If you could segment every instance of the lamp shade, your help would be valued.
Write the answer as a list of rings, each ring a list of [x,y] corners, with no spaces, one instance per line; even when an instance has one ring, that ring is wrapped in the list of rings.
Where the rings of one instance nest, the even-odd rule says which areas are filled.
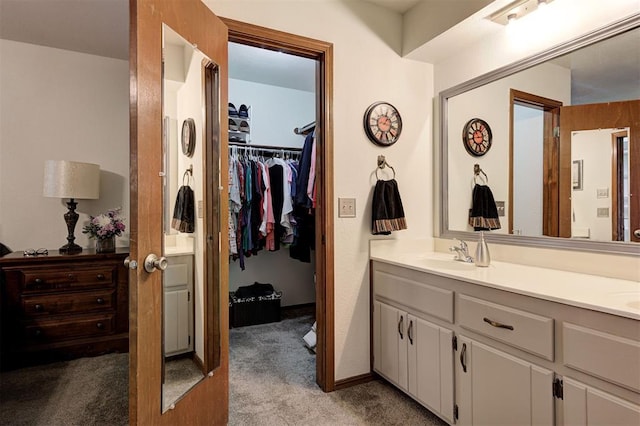
[[[45,160],[43,194],[46,197],[80,199],[95,199],[99,198],[100,175],[100,167],[96,164],[59,160]]]

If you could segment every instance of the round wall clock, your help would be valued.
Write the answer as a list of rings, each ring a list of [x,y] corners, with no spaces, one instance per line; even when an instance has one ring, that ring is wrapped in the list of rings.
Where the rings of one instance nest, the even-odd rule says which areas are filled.
[[[195,147],[196,138],[195,123],[194,119],[190,118],[183,121],[182,129],[181,146],[183,154],[189,157],[193,155]]]
[[[491,146],[492,142],[492,134],[490,126],[483,120],[478,118],[473,118],[464,125],[463,132],[463,144],[468,153],[474,156],[481,156],[487,153]]]
[[[375,144],[383,146],[388,146],[394,144],[400,136],[402,129],[402,121],[398,110],[392,105],[386,102],[376,102],[369,106],[365,112],[363,122],[365,131],[369,139]]]

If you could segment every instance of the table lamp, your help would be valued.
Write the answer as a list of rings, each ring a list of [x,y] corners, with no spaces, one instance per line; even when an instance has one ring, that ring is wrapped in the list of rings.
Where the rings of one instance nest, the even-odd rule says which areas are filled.
[[[74,199],[95,199],[99,198],[100,174],[100,167],[96,164],[59,160],[45,160],[43,194],[46,197],[71,199],[67,202],[68,210],[64,215],[68,230],[67,243],[58,250],[63,254],[75,254],[82,252],[82,247],[74,243],[75,238],[74,231],[79,216],[75,211],[77,204]]]

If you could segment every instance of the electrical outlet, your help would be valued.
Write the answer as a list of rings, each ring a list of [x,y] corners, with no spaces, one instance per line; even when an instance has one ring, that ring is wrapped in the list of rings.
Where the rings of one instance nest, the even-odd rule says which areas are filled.
[[[601,208],[597,208],[597,217],[600,218],[608,218],[609,216],[609,209],[608,207],[605,207]]]
[[[338,198],[338,209],[339,207],[338,217],[351,218],[356,217],[356,198]]]
[[[597,198],[608,198],[609,196],[609,188],[598,188],[597,191]]]
[[[201,200],[199,200],[197,206],[197,212],[198,218],[203,218],[203,201]]]

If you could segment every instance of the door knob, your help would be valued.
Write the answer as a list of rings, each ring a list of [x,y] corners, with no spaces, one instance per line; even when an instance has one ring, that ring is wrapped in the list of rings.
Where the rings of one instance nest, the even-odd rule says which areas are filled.
[[[633,232],[633,233],[636,238],[640,238],[640,227],[639,229],[635,229]]]
[[[168,262],[165,257],[159,257],[152,253],[145,258],[144,265],[145,270],[150,273],[156,271],[154,270],[159,269],[163,271],[167,268]]]
[[[137,261],[133,260],[132,261],[128,255],[124,260],[124,265],[126,268],[134,270],[137,269]]]

